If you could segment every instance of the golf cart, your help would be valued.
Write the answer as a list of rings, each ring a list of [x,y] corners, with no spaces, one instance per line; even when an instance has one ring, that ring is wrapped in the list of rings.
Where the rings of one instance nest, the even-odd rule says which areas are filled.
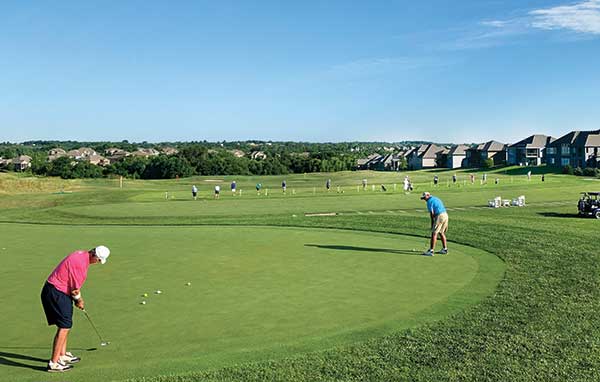
[[[585,217],[591,216],[597,218],[595,219],[600,219],[600,192],[583,192],[580,199],[578,203],[578,212],[580,216]]]

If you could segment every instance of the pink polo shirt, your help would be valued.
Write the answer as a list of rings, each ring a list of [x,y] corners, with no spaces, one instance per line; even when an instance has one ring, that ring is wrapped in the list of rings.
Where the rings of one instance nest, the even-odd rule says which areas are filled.
[[[88,268],[90,264],[88,251],[80,250],[72,253],[63,259],[46,280],[58,290],[70,296],[72,291],[76,289],[80,289],[86,280]]]

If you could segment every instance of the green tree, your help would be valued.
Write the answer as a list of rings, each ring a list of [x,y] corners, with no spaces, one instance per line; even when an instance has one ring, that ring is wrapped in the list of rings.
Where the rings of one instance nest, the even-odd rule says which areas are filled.
[[[494,166],[494,162],[492,158],[486,158],[482,163],[482,168],[484,168],[488,169],[493,167]]]

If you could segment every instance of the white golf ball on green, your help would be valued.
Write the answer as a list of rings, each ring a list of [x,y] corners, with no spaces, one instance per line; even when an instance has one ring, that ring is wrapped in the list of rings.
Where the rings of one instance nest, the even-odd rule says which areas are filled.
[[[146,304],[146,301],[142,301],[141,304],[144,305]]]

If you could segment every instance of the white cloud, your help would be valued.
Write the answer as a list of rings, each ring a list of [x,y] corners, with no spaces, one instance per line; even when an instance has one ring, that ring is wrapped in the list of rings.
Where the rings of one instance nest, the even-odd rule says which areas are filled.
[[[531,26],[535,28],[549,30],[560,29],[564,29],[582,33],[600,34],[600,0],[590,0],[570,5],[566,5],[543,9],[534,10],[528,13],[532,17]]]
[[[571,33],[570,38],[593,37],[600,35],[600,0],[586,0],[575,3],[547,8],[534,9],[507,19],[496,19],[480,21],[477,26],[472,28],[466,33],[444,46],[450,49],[472,49],[492,47],[514,42],[516,37],[524,36],[534,31],[553,30],[560,30],[570,32],[574,32],[578,34]]]
[[[503,20],[486,20],[479,23],[483,26],[489,27],[500,28],[506,27],[509,23],[509,21]]]

